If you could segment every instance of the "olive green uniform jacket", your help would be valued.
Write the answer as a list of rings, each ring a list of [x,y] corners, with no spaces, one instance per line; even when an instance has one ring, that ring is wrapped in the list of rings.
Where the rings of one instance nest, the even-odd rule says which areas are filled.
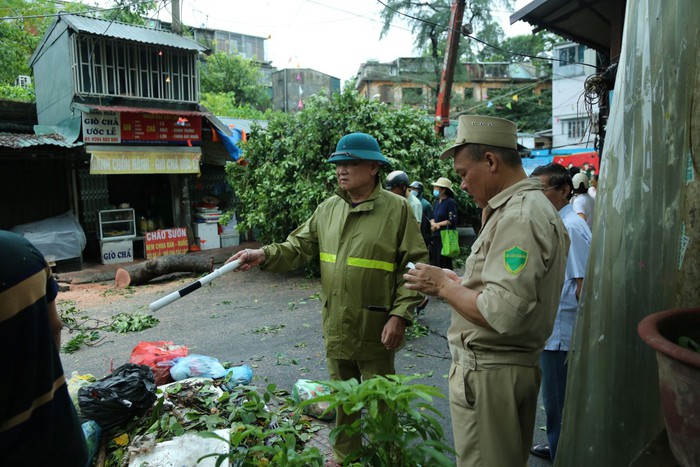
[[[399,316],[412,323],[414,308],[423,299],[419,294],[404,287],[403,275],[409,262],[427,262],[427,251],[407,200],[377,186],[367,201],[353,207],[346,192],[340,191],[322,203],[308,220],[289,235],[285,242],[264,246],[266,258],[260,269],[283,271],[297,269],[316,256],[320,259],[322,291],[321,295],[323,328],[327,358],[354,360],[371,360],[394,355],[381,344],[381,333],[391,314]]]
[[[483,212],[484,224],[466,262],[462,286],[481,292],[477,300],[477,308],[493,329],[489,329],[473,324],[454,311],[448,337],[453,360],[466,368],[482,369],[486,366],[517,365],[538,367],[540,355],[547,339],[551,334],[562,288],[569,245],[569,237],[557,210],[543,194],[539,178],[528,178],[517,183],[492,198]]]

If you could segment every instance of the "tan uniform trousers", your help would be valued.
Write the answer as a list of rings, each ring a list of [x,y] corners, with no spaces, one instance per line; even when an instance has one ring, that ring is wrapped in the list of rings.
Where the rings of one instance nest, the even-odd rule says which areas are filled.
[[[349,380],[354,378],[360,382],[371,378],[378,375],[386,375],[395,373],[394,356],[392,355],[386,359],[357,361],[353,360],[327,359],[327,366],[331,380]],[[352,452],[360,449],[362,445],[362,438],[359,434],[351,437],[341,433],[337,437],[333,446],[334,455],[337,462],[343,462],[346,456]],[[359,413],[348,415],[340,408],[336,410],[336,426],[345,425],[350,425],[360,417]]]
[[[533,437],[541,372],[539,366],[501,366],[491,369],[471,370],[453,362],[449,376],[450,408],[458,467],[509,467],[526,466]]]

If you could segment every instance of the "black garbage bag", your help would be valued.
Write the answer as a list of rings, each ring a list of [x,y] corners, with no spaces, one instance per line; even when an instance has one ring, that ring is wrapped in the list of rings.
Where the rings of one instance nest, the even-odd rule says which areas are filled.
[[[86,420],[93,420],[98,423],[102,431],[103,438],[109,436],[114,429],[126,424],[136,416],[140,416],[156,402],[156,385],[152,371],[149,366],[127,363],[118,368],[111,374],[89,385],[80,388],[78,394],[78,401],[82,418]]]

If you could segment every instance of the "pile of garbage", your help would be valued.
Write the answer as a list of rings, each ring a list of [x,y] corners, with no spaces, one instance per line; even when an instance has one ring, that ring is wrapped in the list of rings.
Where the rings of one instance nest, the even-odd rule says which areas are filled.
[[[330,392],[327,387],[317,382],[297,380],[290,394],[269,384],[262,394],[252,385],[253,371],[248,365],[234,366],[205,355],[189,354],[187,347],[167,341],[140,342],[133,350],[130,361],[100,380],[91,375],[80,375],[75,371],[68,382],[69,393],[81,417],[91,459],[89,465],[109,466],[172,465],[323,465],[324,458],[317,448],[304,446],[322,427],[308,416],[328,420],[334,416],[327,409],[327,403],[305,403],[301,409],[299,403]]]

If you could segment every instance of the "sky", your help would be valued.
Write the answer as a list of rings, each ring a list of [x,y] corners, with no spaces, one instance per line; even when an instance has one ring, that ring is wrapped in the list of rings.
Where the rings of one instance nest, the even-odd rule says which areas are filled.
[[[338,78],[343,82],[355,76],[361,64],[372,59],[384,62],[415,55],[413,47],[413,38],[406,22],[397,22],[383,39],[379,39],[382,26],[380,15],[383,6],[377,0],[181,0],[183,23],[189,26],[201,26],[269,38],[267,45],[268,58],[277,69],[294,68],[310,68]],[[508,19],[511,12],[500,9],[493,12],[501,17],[501,25],[507,35],[528,34],[532,28],[522,21],[511,26]],[[163,21],[170,21],[170,2],[155,16]],[[515,10],[521,8],[532,0],[515,0]]]

